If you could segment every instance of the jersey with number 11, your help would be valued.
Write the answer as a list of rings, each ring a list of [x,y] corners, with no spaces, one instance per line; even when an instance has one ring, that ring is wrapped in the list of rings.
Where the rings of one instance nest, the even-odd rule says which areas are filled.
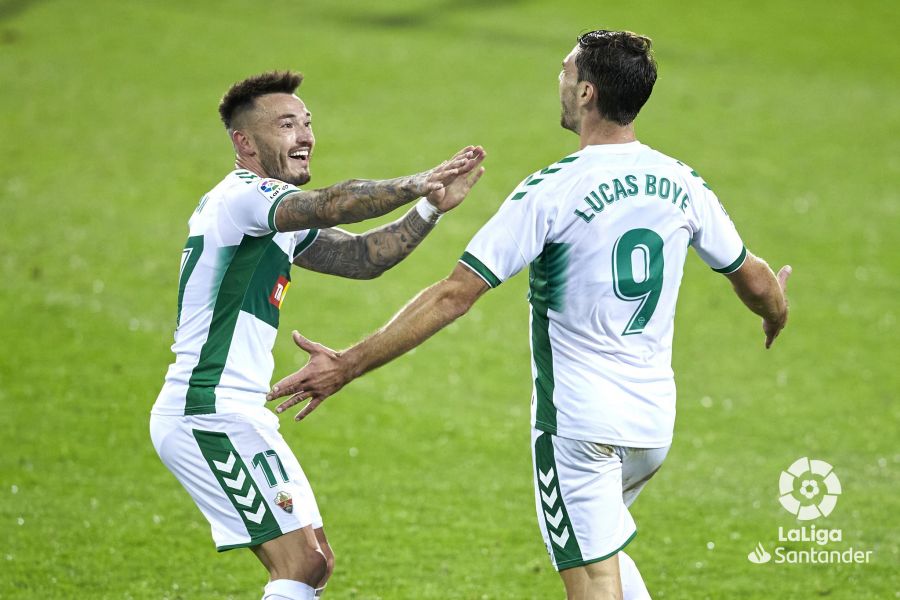
[[[691,245],[712,269],[727,274],[741,267],[747,252],[730,218],[706,183],[689,167],[638,142],[633,143],[589,146],[526,178],[470,243],[460,261],[493,287],[530,265],[530,329],[533,381],[532,417],[534,427],[560,436],[632,447],[661,447],[671,443],[675,414],[675,386],[671,358],[676,301],[688,249]]]

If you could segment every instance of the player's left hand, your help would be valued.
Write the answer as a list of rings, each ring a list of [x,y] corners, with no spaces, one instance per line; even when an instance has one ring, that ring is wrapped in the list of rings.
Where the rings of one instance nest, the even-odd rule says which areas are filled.
[[[789,265],[784,265],[779,271],[777,275],[777,281],[784,299],[785,305],[785,311],[782,319],[776,322],[768,322],[763,319],[763,330],[766,337],[765,342],[765,348],[769,349],[786,325],[787,321],[789,308],[786,295],[787,281],[792,273],[792,267]]]
[[[340,353],[320,344],[308,340],[297,331],[293,331],[292,336],[295,343],[311,356],[303,368],[277,382],[266,397],[268,402],[286,396],[291,396],[275,408],[276,412],[281,413],[292,406],[309,399],[309,403],[300,410],[295,417],[295,421],[300,421],[319,406],[327,398],[335,393],[351,380],[347,366]]]
[[[480,146],[463,148],[450,160],[457,160],[464,157],[467,152],[473,155],[460,170],[460,174],[440,189],[430,192],[427,196],[428,201],[441,212],[446,212],[456,207],[464,200],[471,189],[484,173],[484,169],[481,165],[486,155],[484,149]]]

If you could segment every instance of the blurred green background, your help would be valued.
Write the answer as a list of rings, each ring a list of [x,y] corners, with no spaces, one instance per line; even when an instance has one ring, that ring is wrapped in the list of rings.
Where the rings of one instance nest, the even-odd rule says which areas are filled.
[[[317,146],[312,166],[317,187],[350,177],[385,178],[425,169],[469,142],[488,149],[487,176],[409,260],[373,282],[354,282],[297,271],[284,310],[276,354],[276,378],[305,361],[286,333],[292,328],[334,347],[344,347],[381,324],[417,291],[448,273],[467,242],[520,179],[576,149],[577,139],[558,127],[557,73],[578,32],[598,27],[631,29],[653,37],[661,78],[637,125],[640,140],[695,167],[721,197],[751,250],[778,266],[793,264],[791,323],[772,351],[765,352],[758,321],[733,298],[727,282],[690,256],[676,322],[675,359],[680,401],[675,443],[666,463],[632,508],[640,533],[629,549],[655,598],[889,598],[898,596],[898,281],[897,229],[900,175],[900,47],[896,41],[899,4],[893,1],[821,2],[670,2],[636,3],[440,0],[416,2],[137,2],[0,0],[0,307],[3,313],[0,373],[0,598],[259,598],[266,573],[246,550],[215,555],[205,520],[156,456],[148,437],[148,414],[170,359],[179,258],[197,200],[231,168],[231,149],[214,109],[231,82],[272,67],[298,69],[306,75],[300,94],[314,114]],[[282,430],[313,483],[338,560],[327,598],[562,598],[562,584],[550,567],[535,521],[529,447],[526,276],[520,275],[481,300],[469,315],[416,351],[352,384],[298,426],[285,415]],[[779,473],[802,455],[833,463],[844,489],[834,512],[816,526],[842,529],[844,541],[829,548],[875,550],[866,565],[754,565],[746,557],[759,541],[772,552],[778,528],[798,525],[777,503]]]

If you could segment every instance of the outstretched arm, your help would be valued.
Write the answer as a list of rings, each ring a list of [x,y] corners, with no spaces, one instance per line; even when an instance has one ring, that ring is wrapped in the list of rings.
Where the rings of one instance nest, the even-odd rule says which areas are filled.
[[[737,295],[750,310],[763,318],[763,329],[766,336],[765,347],[770,348],[775,339],[786,324],[788,316],[788,305],[785,293],[787,280],[792,272],[792,267],[786,265],[780,269],[777,277],[765,261],[749,253],[744,263],[737,271],[727,275],[732,284]]]
[[[375,333],[343,352],[337,352],[305,339],[297,331],[292,334],[298,346],[310,353],[310,361],[300,370],[275,384],[266,399],[270,400],[292,395],[276,408],[278,413],[308,398],[312,400],[296,415],[296,420],[302,420],[329,396],[335,393],[352,380],[380,366],[409,351],[464,314],[488,288],[484,281],[461,264],[457,264],[450,276],[424,290],[409,303],[387,324]]]
[[[485,155],[481,147],[472,150],[475,156],[472,171],[458,176],[445,187],[431,194],[402,218],[394,222],[358,235],[335,228],[324,229],[310,246],[293,261],[296,266],[323,273],[357,279],[369,279],[377,277],[408,256],[434,227],[442,213],[451,210],[461,203],[484,172],[484,168],[479,166]]]
[[[293,264],[312,271],[356,279],[371,279],[379,276],[408,256],[434,227],[437,219],[427,220],[420,215],[417,209],[413,208],[403,218],[379,228],[357,235],[338,228],[323,229],[309,247],[293,260]]]
[[[277,231],[294,231],[311,228],[325,228],[337,225],[356,222],[383,215],[419,197],[441,190],[458,176],[471,172],[480,161],[477,147],[468,146],[458,152],[450,159],[428,171],[409,176],[386,180],[348,180],[323,189],[307,191],[301,190],[288,195],[275,209],[274,221]]]

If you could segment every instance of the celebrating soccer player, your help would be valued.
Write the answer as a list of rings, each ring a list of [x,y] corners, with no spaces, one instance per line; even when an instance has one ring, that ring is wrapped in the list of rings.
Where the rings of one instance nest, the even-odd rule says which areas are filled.
[[[534,487],[539,526],[555,569],[559,571],[570,599],[650,598],[636,566],[623,550],[637,532],[628,508],[662,463],[671,444],[675,414],[675,385],[671,365],[674,313],[686,254],[691,246],[713,270],[729,278],[739,298],[762,319],[767,349],[786,324],[788,311],[784,290],[791,268],[783,267],[777,277],[765,262],[749,253],[713,191],[692,168],[643,144],[635,138],[634,120],[650,95],[658,74],[649,38],[628,32],[599,30],[584,34],[563,62],[559,80],[563,127],[579,135],[580,150],[525,178],[471,242],[450,276],[422,292],[382,329],[340,354],[294,333],[296,343],[312,355],[306,367],[275,385],[269,398],[291,395],[277,410],[311,399],[296,417],[303,418],[346,383],[408,351],[466,312],[481,295],[530,265],[532,374],[532,444]]]
[[[434,227],[441,214],[460,204],[482,173],[483,149],[470,145],[432,170],[385,181],[351,180],[318,190],[302,191],[296,187],[308,183],[314,144],[310,112],[294,93],[303,77],[291,72],[271,72],[248,78],[231,86],[218,108],[236,153],[236,168],[202,198],[189,221],[189,236],[182,254],[173,362],[151,413],[151,438],[160,458],[187,490],[209,522],[218,551],[248,546],[271,573],[264,600],[298,600],[318,597],[333,569],[334,557],[326,538],[319,510],[303,469],[278,431],[278,420],[264,405],[273,370],[272,350],[279,323],[280,310],[290,283],[290,263],[307,269],[356,279],[373,279],[405,258]],[[380,216],[425,195],[402,219],[356,236],[332,226]]]

